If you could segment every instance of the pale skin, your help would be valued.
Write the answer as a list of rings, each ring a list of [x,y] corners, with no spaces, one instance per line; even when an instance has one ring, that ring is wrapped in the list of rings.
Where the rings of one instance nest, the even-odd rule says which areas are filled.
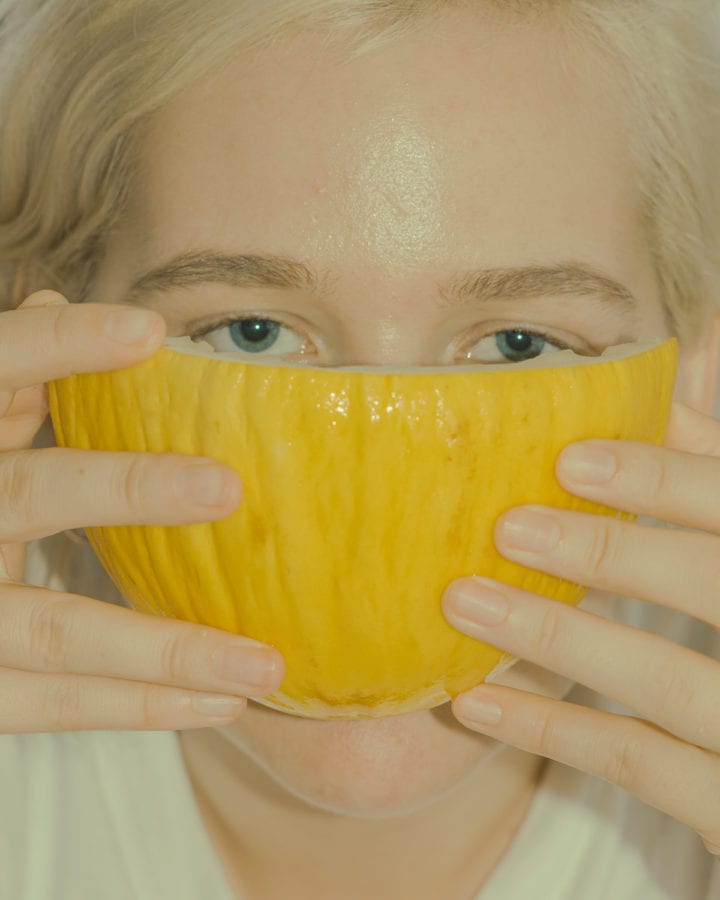
[[[253,66],[240,60],[179,96],[150,126],[126,216],[113,234],[89,304],[3,313],[2,343],[38,347],[38,333],[55,354],[20,375],[19,354],[5,386],[10,411],[3,421],[3,450],[27,447],[44,412],[42,382],[65,372],[84,354],[83,370],[118,367],[153,353],[164,335],[208,331],[228,349],[229,330],[218,323],[231,316],[279,321],[287,344],[264,350],[262,359],[298,353],[315,364],[420,365],[500,358],[494,335],[520,326],[587,353],[625,340],[669,336],[644,235],[615,85],[604,83],[591,54],[567,52],[575,76],[568,80],[556,34],[536,27],[500,34],[469,14],[459,14],[343,67],[314,36],[264,53]],[[239,645],[245,659],[252,642],[183,623],[172,623],[74,598],[48,664],[47,646],[28,664],[28,647],[2,647],[3,680],[29,698],[59,672],[102,675],[105,694],[94,688],[94,709],[29,721],[3,708],[9,732],[79,727],[175,728],[210,837],[238,894],[254,897],[465,899],[481,888],[526,815],[546,756],[612,781],[696,830],[711,852],[720,854],[720,811],[714,801],[720,781],[720,732],[712,724],[720,686],[718,664],[688,649],[605,619],[610,594],[636,596],[720,625],[713,607],[719,522],[708,485],[720,477],[720,426],[712,418],[720,341],[718,318],[710,318],[702,341],[681,347],[681,365],[667,445],[662,448],[619,442],[609,445],[618,471],[605,485],[579,486],[560,458],[556,477],[573,493],[700,531],[682,532],[551,510],[545,512],[560,530],[557,549],[533,554],[510,547],[507,515],[496,524],[496,543],[502,555],[591,587],[580,609],[498,585],[510,608],[504,623],[459,622],[459,588],[477,599],[480,585],[468,579],[449,587],[442,604],[449,623],[522,658],[511,671],[439,708],[384,720],[316,721],[280,714],[251,701],[239,717],[202,723],[177,718],[189,690],[258,697],[281,681],[282,661],[264,690],[200,673],[225,640]],[[20,507],[0,538],[18,542],[69,527],[103,523],[204,521],[212,514],[180,507],[169,486],[180,459],[147,458],[134,469],[146,507],[126,502],[99,508],[99,485],[129,483],[126,463],[113,455],[83,454],[84,480],[75,450],[32,468],[28,477],[62,479],[34,520]],[[124,304],[130,285],[143,273],[190,249],[286,255],[330,274],[324,293],[208,284],[154,294],[141,302],[156,312],[154,337],[113,351],[100,338],[104,304]],[[582,261],[623,284],[637,300],[633,316],[580,295],[501,300],[449,309],[438,286],[472,268]],[[621,718],[562,702],[576,682],[632,706],[640,718]],[[58,603],[63,597],[7,585],[8,603]],[[471,702],[481,695],[500,704],[498,723],[481,724]],[[103,632],[114,627],[128,640],[120,652],[102,645]],[[230,495],[213,517],[228,515],[241,500]],[[62,297],[40,292],[24,303],[31,306]],[[5,545],[8,580],[21,577]],[[678,792],[658,772],[677,771]],[[154,704],[141,722],[139,709],[148,695]],[[143,643],[128,666],[130,640]]]

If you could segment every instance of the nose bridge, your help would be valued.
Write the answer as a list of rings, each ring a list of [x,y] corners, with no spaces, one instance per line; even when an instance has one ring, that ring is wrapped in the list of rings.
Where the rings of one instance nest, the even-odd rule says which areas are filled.
[[[347,302],[342,304],[342,324],[344,365],[386,366],[390,365],[403,366],[427,365],[437,361],[438,347],[433,345],[433,335],[437,332],[436,304],[426,302],[417,283],[379,278],[377,279],[357,281],[348,289]]]

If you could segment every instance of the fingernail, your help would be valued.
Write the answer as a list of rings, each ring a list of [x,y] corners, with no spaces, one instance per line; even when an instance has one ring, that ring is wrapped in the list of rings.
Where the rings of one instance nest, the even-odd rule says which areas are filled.
[[[56,295],[51,297],[48,299],[42,296],[47,292],[42,292],[42,294],[32,295],[21,304],[21,308],[42,308],[65,305],[69,305],[69,302],[64,297]]]
[[[195,712],[213,718],[223,718],[234,717],[243,712],[247,702],[242,698],[237,698],[217,696],[198,696],[192,698],[191,705]]]
[[[500,536],[504,544],[509,547],[532,552],[547,552],[555,548],[560,538],[560,529],[555,520],[549,516],[527,509],[521,510],[514,510],[506,515],[501,526]]]
[[[186,467],[178,473],[176,480],[176,490],[183,499],[202,506],[224,506],[234,499],[237,503],[238,488],[223,468],[210,463],[198,463]]]
[[[455,714],[472,722],[480,724],[497,724],[502,716],[502,710],[498,704],[481,691],[473,691],[456,698],[453,704]]]
[[[149,311],[130,309],[111,313],[105,320],[105,330],[108,337],[117,342],[128,345],[138,343],[148,338],[157,328],[157,316]]]
[[[454,615],[474,623],[489,625],[499,624],[506,619],[509,609],[509,604],[504,595],[489,586],[487,582],[479,578],[474,578],[456,582],[447,589],[448,607]]]
[[[217,656],[215,669],[218,676],[226,681],[265,688],[276,681],[278,667],[275,654],[270,651],[245,647],[225,649]]]
[[[569,446],[561,452],[558,462],[560,471],[571,480],[579,484],[603,484],[610,480],[616,472],[618,467],[615,455],[609,451],[594,445],[583,444]]]

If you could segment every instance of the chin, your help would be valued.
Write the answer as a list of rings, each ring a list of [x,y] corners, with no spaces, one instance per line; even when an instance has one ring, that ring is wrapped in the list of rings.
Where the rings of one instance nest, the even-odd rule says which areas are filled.
[[[250,700],[244,716],[230,725],[216,729],[258,766],[273,783],[264,785],[287,803],[313,807],[319,811],[355,818],[374,819],[408,815],[431,805],[456,789],[484,762],[503,746],[496,741],[468,730],[453,717],[449,702],[432,709],[398,716],[376,719],[320,720],[293,716],[270,709]]]
[[[486,764],[508,750],[509,746],[466,728],[455,719],[449,702],[428,710],[380,719],[318,720],[285,714],[249,700],[245,713],[233,724],[213,729],[243,755],[248,786],[273,803],[301,811],[308,809],[356,819],[385,819],[410,815],[439,803],[471,780]],[[574,682],[523,660],[488,680],[490,682],[562,700],[574,686]],[[581,605],[592,612],[607,617],[616,597],[591,590]]]

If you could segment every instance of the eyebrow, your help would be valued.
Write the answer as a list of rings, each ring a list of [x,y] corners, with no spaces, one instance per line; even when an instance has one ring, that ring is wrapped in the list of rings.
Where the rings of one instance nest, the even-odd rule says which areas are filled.
[[[303,262],[284,256],[193,251],[177,255],[164,264],[145,273],[134,281],[125,296],[126,303],[141,303],[148,295],[213,283],[242,288],[271,288],[313,292],[320,296],[328,295],[333,280],[328,271],[315,271]],[[623,284],[585,263],[570,261],[543,265],[484,268],[460,273],[447,283],[436,285],[443,305],[452,306],[481,302],[572,295],[589,296],[620,311],[631,318],[637,318],[638,301]]]

